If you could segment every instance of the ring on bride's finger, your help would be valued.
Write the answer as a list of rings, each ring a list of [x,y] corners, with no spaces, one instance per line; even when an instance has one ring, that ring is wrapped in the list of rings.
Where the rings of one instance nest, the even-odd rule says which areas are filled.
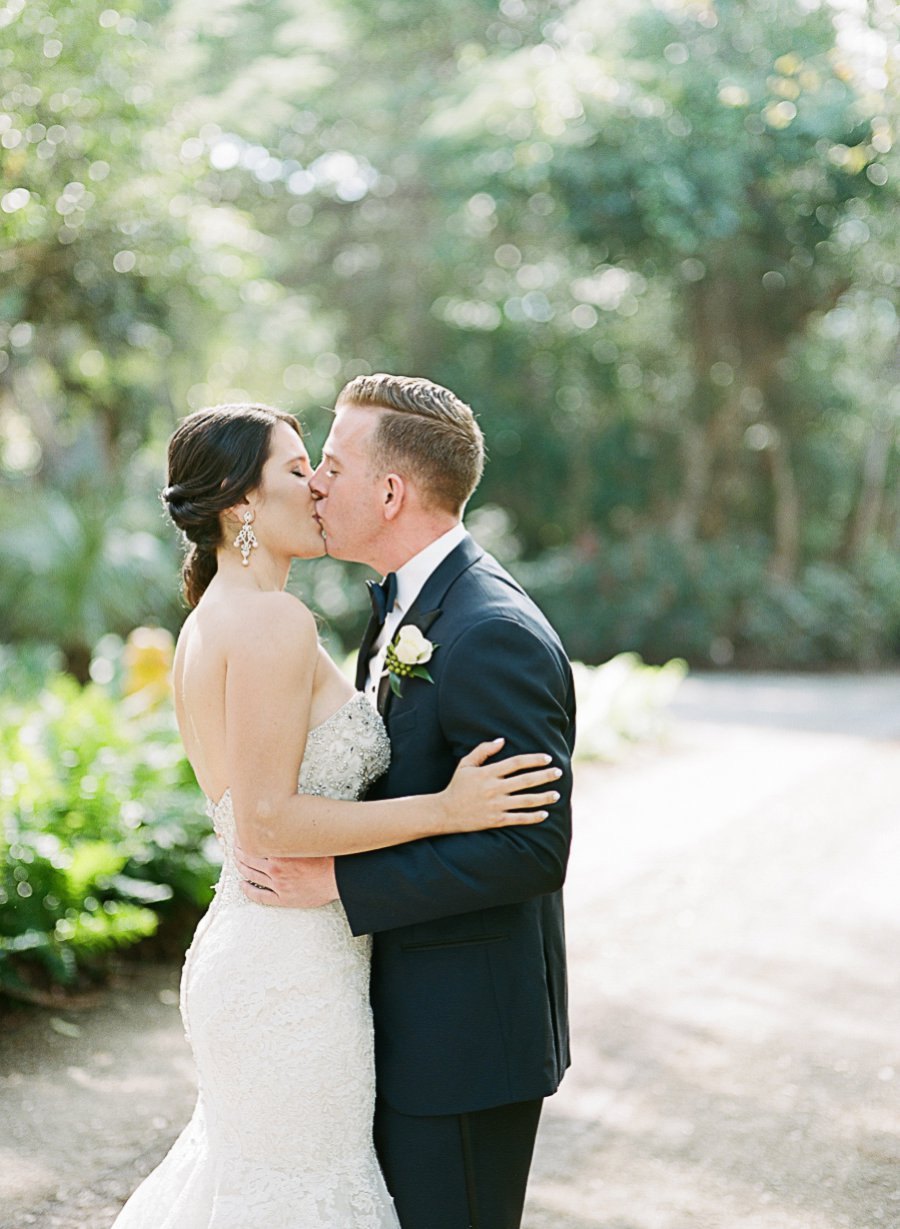
[[[263,885],[254,881],[248,879],[244,881],[250,886],[257,889],[265,891],[269,890]]]

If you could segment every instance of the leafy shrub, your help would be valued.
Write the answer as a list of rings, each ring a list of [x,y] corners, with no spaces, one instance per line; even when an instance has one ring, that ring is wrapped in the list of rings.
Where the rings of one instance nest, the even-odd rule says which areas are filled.
[[[558,629],[571,656],[589,663],[603,662],[622,652],[635,652],[657,664],[678,656],[695,665],[765,668],[812,668],[836,664],[869,667],[896,659],[900,651],[900,560],[885,553],[871,555],[853,570],[832,563],[811,563],[792,582],[776,578],[767,567],[769,550],[762,539],[748,538],[684,545],[663,532],[650,531],[620,540],[590,539],[581,545],[552,551],[532,562],[520,562],[511,566]]]
[[[795,584],[769,578],[746,604],[738,632],[744,655],[752,664],[773,665],[777,661],[802,667],[847,663],[865,667],[875,665],[891,656],[890,607],[877,590],[846,570],[818,562],[809,566]]]
[[[51,675],[41,689],[26,697],[6,692],[0,697],[0,990],[24,992],[42,977],[65,985],[102,970],[110,952],[155,934],[161,921],[175,924],[191,922],[210,900],[216,849],[194,780],[167,709],[148,709],[140,696],[122,702],[95,683],[82,688],[67,676]]]

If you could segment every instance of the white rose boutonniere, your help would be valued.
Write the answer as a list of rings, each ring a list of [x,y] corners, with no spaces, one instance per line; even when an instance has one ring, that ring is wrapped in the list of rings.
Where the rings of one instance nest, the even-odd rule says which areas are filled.
[[[398,697],[402,696],[401,685],[402,679],[410,676],[423,678],[430,683],[434,681],[426,667],[438,645],[434,644],[425,637],[418,627],[412,625],[405,625],[400,629],[387,649],[385,660],[385,672],[389,676],[391,690]]]

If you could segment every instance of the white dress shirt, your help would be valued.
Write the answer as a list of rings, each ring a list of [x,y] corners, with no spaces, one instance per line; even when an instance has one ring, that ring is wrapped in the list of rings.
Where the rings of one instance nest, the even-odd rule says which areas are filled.
[[[419,595],[427,581],[440,564],[468,534],[461,521],[406,562],[396,573],[397,593],[392,611],[388,613],[384,624],[372,647],[365,693],[372,703],[377,706],[378,685],[383,671],[387,648],[401,622]]]

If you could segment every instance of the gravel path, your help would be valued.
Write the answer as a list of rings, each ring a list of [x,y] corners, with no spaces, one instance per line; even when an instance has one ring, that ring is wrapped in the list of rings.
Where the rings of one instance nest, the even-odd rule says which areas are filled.
[[[581,767],[576,798],[577,840],[567,889],[576,1065],[543,1117],[525,1224],[527,1229],[892,1229],[900,1228],[900,890],[900,678],[689,678],[678,697],[671,736],[662,750],[639,749],[622,765]],[[0,1065],[0,1229],[106,1229],[127,1193],[168,1147],[192,1104],[191,1068],[177,1016],[177,969],[147,968],[129,972],[93,1005],[47,1013],[21,1013],[4,1023]]]

